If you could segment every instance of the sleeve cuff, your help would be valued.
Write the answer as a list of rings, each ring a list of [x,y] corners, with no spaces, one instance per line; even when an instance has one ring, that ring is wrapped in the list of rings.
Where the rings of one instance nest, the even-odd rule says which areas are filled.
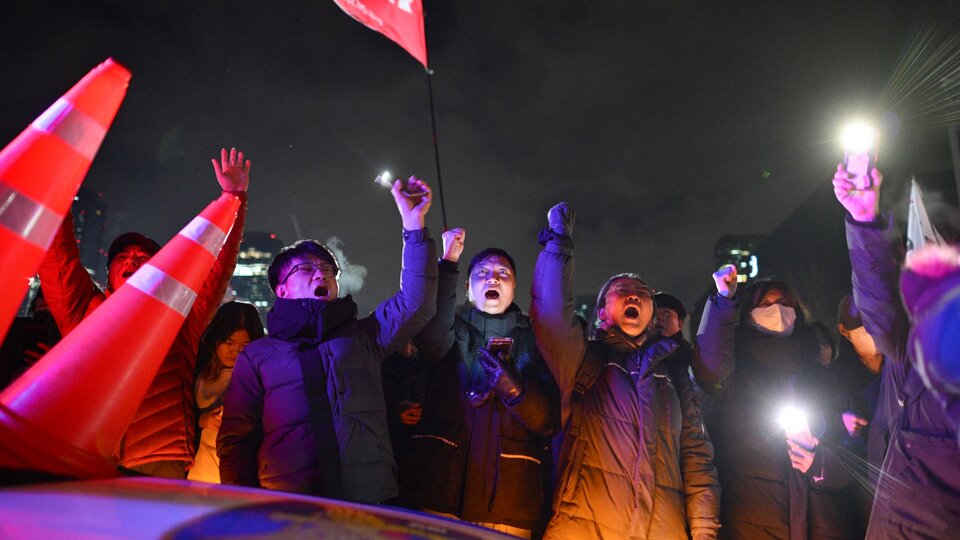
[[[428,241],[430,237],[428,228],[424,227],[424,228],[415,230],[411,230],[403,229],[402,235],[405,242],[409,242],[418,243]]]
[[[441,272],[452,273],[458,273],[458,263],[454,262],[441,258],[438,263],[438,267]]]

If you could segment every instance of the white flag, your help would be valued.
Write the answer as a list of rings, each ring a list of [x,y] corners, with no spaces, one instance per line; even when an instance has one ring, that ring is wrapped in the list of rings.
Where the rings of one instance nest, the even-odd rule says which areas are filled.
[[[933,227],[923,204],[922,193],[914,177],[911,181],[911,188],[907,229],[907,254],[931,244],[944,245],[946,244],[941,236]]]

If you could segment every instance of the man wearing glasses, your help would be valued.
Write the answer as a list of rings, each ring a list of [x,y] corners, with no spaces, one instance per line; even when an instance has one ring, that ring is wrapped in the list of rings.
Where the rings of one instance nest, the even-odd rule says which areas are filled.
[[[423,223],[432,199],[427,184],[412,177],[405,185],[398,180],[391,190],[402,217],[404,249],[399,291],[364,318],[357,318],[357,307],[349,295],[339,298],[339,263],[329,249],[314,240],[302,240],[280,251],[268,268],[268,280],[278,298],[267,317],[269,336],[250,344],[239,356],[230,386],[225,395],[223,419],[217,442],[222,483],[266,488],[376,504],[397,498],[398,492],[381,379],[381,362],[418,333],[435,312],[437,287],[436,249]]]

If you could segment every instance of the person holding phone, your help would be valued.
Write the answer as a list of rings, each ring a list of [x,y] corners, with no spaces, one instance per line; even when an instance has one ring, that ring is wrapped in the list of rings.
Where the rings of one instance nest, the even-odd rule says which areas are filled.
[[[740,290],[735,266],[726,264],[713,274],[716,292],[708,298],[695,340],[692,368],[696,381],[705,392],[705,423],[716,446],[716,464],[723,490],[721,513],[723,538],[863,538],[862,521],[855,518],[859,510],[847,490],[851,480],[846,468],[833,452],[838,431],[843,430],[838,417],[830,416],[829,391],[818,378],[822,360],[821,341],[800,298],[786,282],[768,278],[756,280]]]
[[[217,439],[221,481],[225,484],[248,486],[375,504],[393,503],[398,494],[395,460],[392,451],[381,376],[382,361],[418,333],[435,314],[437,278],[436,247],[424,224],[433,197],[427,183],[414,178],[406,183],[395,182],[391,191],[402,221],[403,252],[399,291],[379,304],[368,316],[358,318],[358,307],[349,295],[340,298],[340,263],[330,249],[314,240],[304,239],[277,252],[267,271],[268,281],[277,298],[267,317],[268,336],[251,343],[239,355],[224,400],[223,416]]]
[[[548,438],[559,426],[559,406],[556,388],[537,348],[529,318],[515,305],[516,269],[513,258],[503,249],[488,248],[475,255],[468,265],[466,288],[469,303],[456,310],[459,259],[464,249],[465,230],[456,228],[443,234],[443,257],[439,262],[438,313],[415,340],[422,357],[432,364],[421,420],[414,428],[409,469],[400,471],[402,495],[410,506],[477,524],[520,537],[530,538],[535,528],[545,520],[549,463]]]
[[[834,196],[847,212],[844,222],[852,272],[853,297],[864,327],[883,357],[877,412],[887,415],[886,446],[866,536],[870,539],[891,538],[950,538],[960,526],[960,452],[957,445],[956,409],[946,410],[937,393],[924,385],[924,374],[929,376],[928,361],[939,362],[937,347],[950,343],[925,338],[956,335],[955,327],[947,326],[948,332],[927,334],[941,323],[935,318],[924,317],[924,311],[935,306],[943,307],[950,302],[949,279],[939,279],[950,275],[949,266],[937,257],[931,262],[931,276],[915,267],[922,267],[915,252],[903,273],[899,266],[903,253],[903,241],[892,215],[880,212],[880,197],[883,175],[875,168],[869,171],[870,183],[862,184],[840,163],[833,177]],[[954,251],[952,264],[957,265]]]

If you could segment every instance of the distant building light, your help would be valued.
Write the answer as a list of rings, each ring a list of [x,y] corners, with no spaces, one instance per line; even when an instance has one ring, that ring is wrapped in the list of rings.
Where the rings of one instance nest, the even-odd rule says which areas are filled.
[[[739,255],[741,254],[741,250],[739,249],[732,249],[728,252],[732,255]]]
[[[758,259],[756,255],[751,255],[749,263],[750,265],[751,271],[748,277],[752,278],[756,278],[759,272],[758,263]]]

